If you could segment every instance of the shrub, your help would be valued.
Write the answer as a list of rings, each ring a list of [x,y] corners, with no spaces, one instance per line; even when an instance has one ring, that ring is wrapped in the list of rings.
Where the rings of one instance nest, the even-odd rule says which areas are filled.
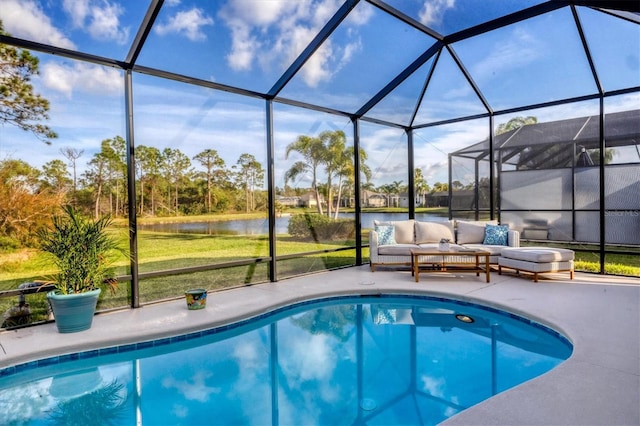
[[[288,226],[288,233],[292,236],[298,239],[319,241],[326,240],[343,240],[353,238],[355,234],[355,229],[353,219],[340,219],[334,220],[326,216],[318,214],[305,214],[303,215],[295,215],[290,218]]]
[[[13,252],[19,248],[20,248],[20,243],[16,240],[10,237],[6,236],[0,236],[0,253],[4,252],[8,253]]]

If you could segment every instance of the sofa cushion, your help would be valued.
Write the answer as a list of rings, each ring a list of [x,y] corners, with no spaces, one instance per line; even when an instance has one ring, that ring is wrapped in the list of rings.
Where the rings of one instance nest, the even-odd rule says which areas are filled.
[[[474,244],[465,244],[464,247],[465,248],[484,251],[491,253],[491,255],[501,255],[503,249],[507,248],[506,247],[502,245],[494,245]]]
[[[406,256],[410,256],[411,250],[419,248],[417,245],[411,244],[395,244],[397,245],[378,246],[378,254],[381,255]]]
[[[415,221],[415,239],[417,244],[432,243],[437,243],[442,239],[446,239],[452,242],[455,241],[453,225],[450,221],[425,222]]]
[[[485,227],[485,234],[483,244],[490,245],[499,245],[506,246],[508,242],[508,235],[509,227],[505,225],[495,225],[487,224]]]
[[[460,244],[469,244],[467,243],[479,244],[483,243],[485,234],[485,227],[487,224],[496,225],[498,224],[496,220],[490,221],[457,221],[457,243]]]
[[[415,220],[411,219],[412,220],[396,221],[380,221],[374,220],[374,226],[387,225],[391,225],[395,227],[395,237],[396,243],[401,244],[413,244],[415,240],[414,231],[414,224]]]
[[[375,230],[378,235],[378,243],[380,246],[387,245],[393,245],[397,244],[395,237],[395,227],[391,225],[379,225],[375,226]]]

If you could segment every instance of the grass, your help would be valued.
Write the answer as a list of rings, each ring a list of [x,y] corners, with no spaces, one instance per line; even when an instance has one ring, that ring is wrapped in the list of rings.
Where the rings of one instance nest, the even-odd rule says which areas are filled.
[[[138,234],[139,272],[142,273],[223,263],[233,261],[268,257],[268,237],[264,235],[228,235],[214,236],[195,234],[183,234],[143,231]],[[268,262],[178,275],[169,275],[157,278],[140,279],[140,301],[144,303],[181,296],[187,288],[202,287],[211,290],[268,281]],[[44,279],[55,272],[44,254],[32,249],[24,249],[16,252],[0,255],[0,290],[15,289],[21,283]],[[355,249],[331,253],[327,253],[280,261],[277,266],[279,279],[291,276],[355,264]],[[332,249],[355,245],[354,241],[309,242],[296,240],[287,235],[278,235],[276,246],[278,255],[283,255]],[[102,295],[97,309],[104,309],[129,306],[131,297],[128,282],[121,282],[115,296]],[[45,294],[27,295],[34,321],[46,318],[47,304]],[[125,229],[119,227],[111,230],[126,248],[129,237]],[[116,275],[128,275],[128,259],[122,258],[116,265]],[[15,305],[16,297],[0,298],[0,313]]]
[[[268,237],[264,235],[219,235],[183,234],[142,231],[138,234],[139,272],[144,273],[190,267],[217,264],[233,261],[268,257]],[[176,275],[140,279],[140,302],[147,303],[168,298],[180,297],[188,288],[201,287],[211,290],[247,285],[268,281],[268,261],[255,264]],[[24,249],[15,252],[0,254],[0,290],[15,289],[21,283],[45,278],[54,272],[44,255],[33,249]],[[355,249],[277,261],[278,279],[355,264]],[[277,235],[276,249],[278,256],[337,248],[356,245],[354,241],[343,241],[313,242],[296,240],[287,235]],[[640,252],[631,252],[627,254],[607,254],[606,273],[610,274],[640,277]],[[599,272],[599,253],[596,247],[581,246],[576,252],[576,271]],[[122,282],[114,296],[102,295],[98,309],[105,309],[129,306],[131,297],[129,282]],[[34,319],[40,320],[46,317],[47,302],[44,294],[28,295]],[[112,231],[125,247],[129,244],[125,222],[121,221]],[[0,298],[0,313],[15,305],[16,297]],[[128,261],[122,258],[117,265],[117,275],[128,275]],[[194,219],[193,218],[155,218],[153,221]],[[366,249],[362,255],[365,262],[369,253]],[[364,231],[363,236],[365,245],[368,233]],[[202,216],[199,220],[208,220],[209,216]],[[576,248],[568,243],[567,248]],[[256,217],[265,216],[260,212]]]

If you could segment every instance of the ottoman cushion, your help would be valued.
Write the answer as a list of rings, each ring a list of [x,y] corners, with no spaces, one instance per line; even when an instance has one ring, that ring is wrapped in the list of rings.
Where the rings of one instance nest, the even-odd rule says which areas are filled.
[[[554,262],[536,263],[502,257],[498,259],[499,266],[520,270],[536,273],[563,271],[572,270],[574,266],[572,261],[562,261]]]
[[[517,248],[502,248],[501,257],[537,263],[564,262],[574,260],[574,253],[572,250],[559,248],[535,247],[521,247]]]

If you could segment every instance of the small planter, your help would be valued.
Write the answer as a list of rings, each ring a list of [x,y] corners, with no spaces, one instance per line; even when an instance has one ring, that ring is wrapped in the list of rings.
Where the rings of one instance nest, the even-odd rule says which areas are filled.
[[[55,290],[47,293],[47,297],[52,308],[57,328],[60,333],[70,333],[84,331],[91,327],[97,303],[101,290],[97,289],[92,291],[74,294],[61,294]]]
[[[203,309],[206,307],[207,289],[190,289],[185,292],[185,294],[188,310],[196,310]]]
[[[449,240],[442,240],[439,242],[438,249],[439,251],[446,252],[450,250],[450,245]]]

